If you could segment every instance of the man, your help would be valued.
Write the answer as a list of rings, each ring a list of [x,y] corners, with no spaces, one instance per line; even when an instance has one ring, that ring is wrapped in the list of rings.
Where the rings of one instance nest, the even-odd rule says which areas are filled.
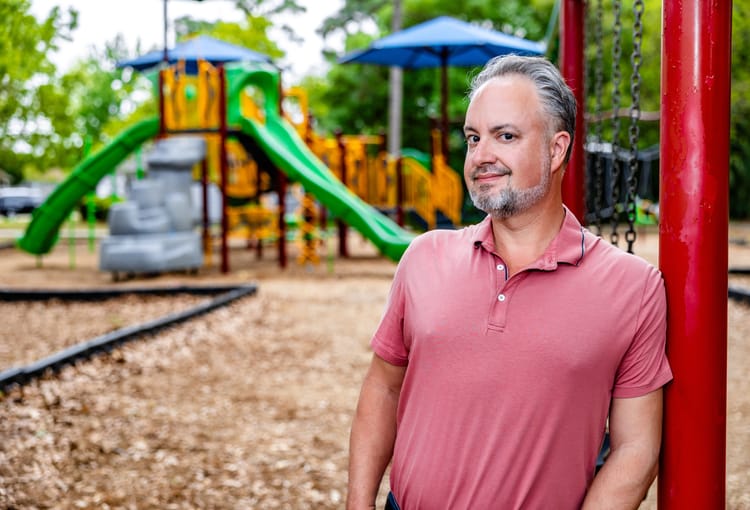
[[[432,231],[418,237],[407,250],[396,271],[386,310],[372,341],[374,357],[364,381],[351,432],[348,509],[373,508],[381,478],[391,459],[389,507],[404,509],[636,509],[656,474],[661,435],[662,387],[672,376],[664,353],[666,305],[662,280],[655,267],[597,238],[582,227],[561,201],[561,181],[570,154],[575,122],[575,98],[554,66],[542,58],[508,56],[492,59],[472,83],[464,131],[466,140],[465,180],[475,206],[489,214],[483,222],[458,231]],[[610,457],[595,477],[595,464],[608,422],[611,444]]]

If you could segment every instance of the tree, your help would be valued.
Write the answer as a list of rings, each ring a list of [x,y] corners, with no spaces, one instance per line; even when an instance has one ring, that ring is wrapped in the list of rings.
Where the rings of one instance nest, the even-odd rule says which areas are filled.
[[[113,133],[108,129],[112,123],[117,124],[121,121],[133,122],[132,113],[143,104],[148,105],[144,108],[152,115],[156,113],[155,100],[149,100],[151,84],[142,75],[135,73],[130,69],[116,68],[115,63],[131,56],[121,35],[117,34],[113,40],[105,43],[103,50],[92,49],[88,57],[77,62],[59,81],[60,90],[65,91],[68,97],[70,117],[66,119],[57,118],[53,125],[63,142],[59,148],[58,160],[63,168],[70,168],[81,159],[81,151],[87,141],[94,150],[100,145],[107,142]]]
[[[182,17],[176,20],[175,29],[178,41],[200,34],[208,35],[232,44],[248,48],[276,59],[284,56],[284,51],[279,48],[277,44],[270,39],[268,32],[273,26],[272,22],[265,17],[248,14],[243,22],[239,23],[221,21],[214,23],[194,19],[188,16]]]
[[[30,2],[26,0],[0,0],[0,16],[3,20],[0,31],[0,169],[8,173],[15,182],[22,180],[25,167],[34,164],[45,164],[46,148],[45,140],[49,140],[53,133],[49,118],[53,115],[66,115],[65,96],[55,86],[52,80],[56,70],[48,55],[60,39],[69,37],[77,22],[77,13],[74,9],[64,12],[55,7],[44,20],[38,21],[30,12]]]

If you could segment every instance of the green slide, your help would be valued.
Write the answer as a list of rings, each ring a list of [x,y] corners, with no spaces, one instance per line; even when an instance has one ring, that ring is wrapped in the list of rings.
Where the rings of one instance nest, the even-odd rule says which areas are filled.
[[[23,236],[17,243],[20,248],[31,254],[43,255],[49,252],[56,243],[59,229],[74,208],[87,193],[94,190],[98,182],[109,173],[133,151],[143,143],[158,134],[159,122],[157,116],[140,121],[119,134],[111,143],[82,161],[73,171],[66,180],[62,182],[32,214],[32,219]]]
[[[358,197],[341,183],[307,146],[291,125],[279,115],[279,72],[269,69],[251,68],[239,65],[227,67],[229,88],[228,95],[227,121],[230,126],[238,126],[243,133],[255,140],[271,161],[292,180],[300,183],[324,205],[332,214],[357,230],[375,245],[386,256],[395,261],[399,260],[414,236]],[[244,117],[241,113],[240,99],[247,86],[254,86],[261,90],[265,99],[264,104],[265,124]]]
[[[288,122],[276,115],[272,116],[267,115],[265,125],[246,118],[240,118],[240,127],[243,133],[253,138],[276,166],[280,169],[292,180],[300,183],[324,205],[332,214],[357,230],[370,241],[386,256],[394,261],[398,261],[414,236],[358,197],[337,179],[330,171],[308,148]]]

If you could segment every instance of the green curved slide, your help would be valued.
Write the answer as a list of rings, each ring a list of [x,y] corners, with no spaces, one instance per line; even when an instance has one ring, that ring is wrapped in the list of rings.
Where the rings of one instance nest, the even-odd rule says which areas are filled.
[[[48,253],[54,246],[58,237],[58,231],[71,212],[86,194],[94,190],[98,182],[108,174],[132,152],[143,143],[158,134],[159,122],[157,116],[140,121],[119,134],[111,143],[85,159],[75,168],[67,179],[61,183],[33,213],[32,218],[23,236],[18,240],[17,245],[28,253],[40,255]]]
[[[347,188],[307,146],[290,124],[278,114],[278,74],[260,69],[236,69],[230,71],[229,118],[230,125],[238,125],[243,133],[254,139],[272,162],[292,180],[300,183],[335,216],[358,231],[378,248],[382,254],[395,261],[399,260],[415,235],[403,229],[389,218],[362,200]],[[265,124],[243,117],[239,112],[239,106],[233,101],[240,97],[242,90],[248,85],[255,85],[263,91],[265,98]]]
[[[329,170],[307,147],[290,124],[283,119],[266,117],[265,125],[246,118],[241,118],[240,125],[242,132],[253,138],[270,159],[277,166],[292,180],[300,183],[335,216],[357,230],[377,247],[384,255],[393,260],[398,261],[414,236],[358,197],[336,178]]]

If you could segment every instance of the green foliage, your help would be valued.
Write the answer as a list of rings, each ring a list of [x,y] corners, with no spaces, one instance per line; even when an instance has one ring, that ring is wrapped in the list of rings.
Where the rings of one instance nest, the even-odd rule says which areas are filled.
[[[379,18],[378,14],[391,3],[387,0],[347,0],[338,12],[332,16],[324,20],[319,32],[326,37],[336,32],[343,31],[348,35],[352,34],[351,29],[354,33],[361,32],[363,25],[373,21],[377,22]],[[382,31],[386,27],[381,27]]]
[[[175,29],[179,40],[198,34],[208,35],[232,44],[245,47],[266,55],[274,59],[282,57],[285,53],[269,37],[268,32],[273,26],[270,20],[266,18],[248,14],[243,22],[239,23],[216,22],[212,23],[194,19],[188,16],[177,19]]]
[[[303,14],[306,10],[295,0],[235,0],[235,5],[249,15],[254,15],[258,17],[271,18],[283,13],[293,14]]]
[[[128,69],[116,69],[114,63],[130,56],[121,36],[117,35],[113,40],[105,44],[102,51],[92,50],[89,56],[75,64],[59,81],[59,90],[64,91],[67,97],[68,115],[51,117],[55,131],[61,137],[62,143],[57,148],[56,159],[62,167],[69,168],[76,164],[83,155],[84,143],[88,140],[94,150],[108,142],[114,133],[108,130],[111,124],[133,123],[132,113],[144,103],[148,105],[145,110],[154,110],[154,102],[151,98],[150,84],[143,76]]]
[[[30,4],[28,0],[0,0],[0,18],[4,21],[0,26],[0,169],[9,174],[14,182],[22,180],[25,167],[44,155],[46,146],[42,143],[52,135],[46,109],[51,108],[58,113],[65,110],[60,105],[65,95],[56,89],[50,77],[55,74],[55,67],[48,58],[48,53],[54,49],[58,40],[68,36],[77,23],[77,13],[73,10],[64,13],[55,7],[44,20],[38,21],[30,13]]]
[[[94,219],[99,222],[107,221],[109,211],[113,204],[119,203],[124,200],[120,197],[115,196],[101,197],[94,195],[90,196],[85,196],[78,205],[78,210],[81,218],[88,219],[89,207],[93,206]],[[91,199],[92,203],[88,203]]]
[[[587,73],[587,99],[586,110],[592,117],[598,113],[611,113],[615,103],[614,86],[615,17],[611,2],[598,0],[590,3],[587,30],[588,34],[588,43],[586,49]],[[660,105],[661,8],[659,4],[655,2],[647,4],[642,17],[642,32],[641,59],[639,74],[641,79],[640,96],[640,111],[645,112],[658,112]],[[618,91],[620,109],[627,111],[631,106],[631,77],[633,70],[631,59],[634,46],[634,14],[630,4],[624,3],[621,10],[620,21],[621,28],[619,70],[620,75]],[[639,148],[645,148],[658,143],[659,131],[658,122],[640,121]],[[628,131],[631,121],[623,116],[620,120],[619,134],[617,144],[622,147],[629,147]],[[607,141],[613,141],[613,120],[605,120],[602,125],[603,139]],[[597,40],[595,24],[597,17],[598,5],[602,5],[601,14],[601,40]],[[597,75],[601,81],[601,105],[597,105],[596,90]],[[590,136],[596,131],[597,126],[591,122],[588,130]]]

